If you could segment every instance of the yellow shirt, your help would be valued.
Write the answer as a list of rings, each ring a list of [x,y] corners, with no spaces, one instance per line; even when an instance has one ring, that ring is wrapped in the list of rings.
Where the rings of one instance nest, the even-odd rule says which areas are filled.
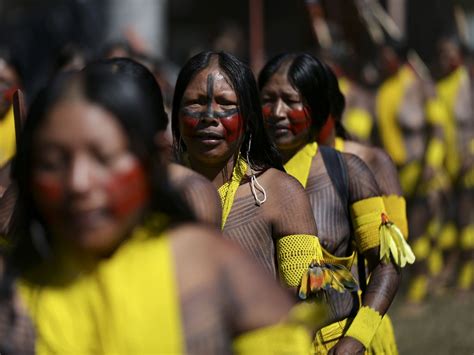
[[[15,127],[14,115],[13,110],[13,106],[11,106],[6,115],[3,119],[0,119],[0,167],[6,164],[14,155],[16,150]]]
[[[92,267],[90,271],[69,259],[51,267],[43,269],[18,282],[21,297],[37,329],[36,350],[37,354],[90,354],[94,353],[121,354],[180,354],[185,351],[184,347],[178,294],[169,239],[167,236],[152,236],[144,227],[135,231],[133,237],[122,245],[109,259],[103,260]]]

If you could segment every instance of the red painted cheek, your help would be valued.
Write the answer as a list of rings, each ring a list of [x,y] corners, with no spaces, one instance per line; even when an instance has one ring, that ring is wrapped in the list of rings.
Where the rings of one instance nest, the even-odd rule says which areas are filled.
[[[198,124],[199,123],[199,119],[190,116],[184,115],[183,115],[181,119],[183,132],[181,133],[185,136],[191,136],[194,134],[195,128]]]
[[[139,164],[137,164],[125,172],[112,176],[106,186],[109,198],[109,204],[113,214],[119,218],[124,218],[126,217],[136,210],[144,206],[150,195],[150,188],[143,167]]]
[[[226,141],[230,143],[234,142],[240,138],[244,132],[244,128],[243,121],[239,113],[226,117],[220,119],[225,129],[225,137]]]
[[[33,180],[32,185],[33,193],[38,204],[41,210],[41,214],[51,223],[60,220],[59,211],[61,211],[64,203],[65,195],[63,185],[56,179],[37,178]]]
[[[266,120],[270,119],[272,115],[272,110],[271,106],[267,105],[265,105],[264,107],[263,105],[262,111],[263,115]]]
[[[290,123],[290,129],[294,135],[299,134],[310,128],[311,124],[311,116],[308,109],[306,107],[301,110],[292,110],[288,112],[288,116]]]

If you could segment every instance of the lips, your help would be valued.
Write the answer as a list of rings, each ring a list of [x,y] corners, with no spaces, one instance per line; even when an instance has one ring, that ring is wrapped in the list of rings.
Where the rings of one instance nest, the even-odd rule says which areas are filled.
[[[71,225],[71,227],[77,230],[81,230],[92,229],[98,227],[104,220],[107,216],[106,210],[101,208],[96,209],[72,210],[67,211],[66,216],[67,216],[67,220]]]
[[[213,144],[225,139],[223,135],[213,131],[200,131],[195,133],[194,137],[204,143],[211,143]]]

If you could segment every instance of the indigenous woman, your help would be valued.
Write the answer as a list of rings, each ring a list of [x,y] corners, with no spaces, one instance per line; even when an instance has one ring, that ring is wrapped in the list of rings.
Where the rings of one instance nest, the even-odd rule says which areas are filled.
[[[393,259],[404,265],[407,261],[405,257],[405,242],[398,229],[394,232],[375,180],[366,165],[358,158],[352,155],[336,153],[329,148],[318,147],[315,140],[329,114],[328,82],[322,63],[308,54],[283,54],[269,61],[260,74],[259,80],[267,129],[275,142],[283,158],[287,172],[297,178],[304,187],[313,207],[313,212],[319,228],[319,234],[326,260],[351,267],[357,249],[367,261],[370,280],[366,288],[364,279],[360,277],[361,288],[364,289],[361,307],[356,294],[329,292],[329,300],[338,321],[318,332],[315,341],[316,353],[358,353],[365,350],[382,351],[386,353],[396,352],[394,339],[381,349],[374,348],[379,339],[374,336],[398,288],[400,272]],[[393,258],[384,245],[397,242],[401,249],[393,248]],[[379,229],[384,234],[379,239]]]
[[[276,323],[289,311],[291,303],[283,292],[243,255],[212,230],[193,224],[187,207],[170,187],[154,139],[157,123],[153,108],[153,96],[128,75],[113,75],[92,65],[79,73],[71,73],[57,79],[37,97],[30,110],[15,163],[13,174],[19,189],[19,205],[15,213],[14,244],[8,260],[7,273],[19,275],[10,286],[17,290],[35,329],[35,350],[38,354],[51,353],[111,353],[230,354],[233,339],[237,338],[237,350],[250,350],[257,339],[272,336],[274,329],[289,335],[291,353],[298,353],[305,344],[305,335],[301,328],[278,326],[240,337],[243,333]]]
[[[286,287],[297,287],[312,261],[318,263],[322,257],[311,207],[304,191],[298,181],[284,173],[279,154],[265,132],[257,86],[252,73],[247,66],[231,55],[223,52],[203,52],[190,59],[183,68],[178,77],[173,102],[172,125],[174,140],[178,156],[183,162],[212,181],[221,196],[223,209],[222,228],[225,236],[243,247],[274,277],[279,273]]]

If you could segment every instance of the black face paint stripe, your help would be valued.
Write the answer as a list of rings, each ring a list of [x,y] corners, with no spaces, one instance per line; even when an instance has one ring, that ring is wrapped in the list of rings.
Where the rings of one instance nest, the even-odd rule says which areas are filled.
[[[225,110],[220,112],[221,111],[208,111],[210,110],[202,111],[193,111],[186,108],[182,109],[183,114],[184,114],[190,117],[198,119],[202,119],[207,117],[212,118],[224,118],[229,117],[239,112],[237,108]]]
[[[207,104],[207,109],[208,117],[215,117],[213,116],[212,115],[212,104],[214,97],[214,83],[215,79],[213,74],[211,73],[212,74],[208,74],[207,81],[207,97],[208,95]]]

